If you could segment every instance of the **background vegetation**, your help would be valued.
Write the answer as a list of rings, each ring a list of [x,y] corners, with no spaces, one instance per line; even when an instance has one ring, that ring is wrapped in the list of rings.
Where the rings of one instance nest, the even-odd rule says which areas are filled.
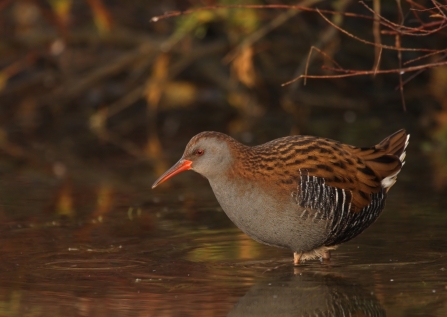
[[[24,163],[42,167],[62,177],[71,164],[88,161],[98,165],[121,163],[123,173],[129,174],[129,167],[160,174],[169,164],[165,153],[177,155],[191,136],[202,130],[216,130],[228,133],[244,142],[254,144],[292,133],[314,134],[359,144],[370,144],[399,128],[405,127],[416,137],[426,138],[418,150],[434,153],[430,160],[436,171],[435,182],[440,190],[447,183],[447,126],[446,1],[328,1],[308,0],[297,3],[290,1],[200,1],[26,0],[7,0],[0,3],[0,147],[5,166]],[[307,74],[306,86],[303,79],[292,81]]]

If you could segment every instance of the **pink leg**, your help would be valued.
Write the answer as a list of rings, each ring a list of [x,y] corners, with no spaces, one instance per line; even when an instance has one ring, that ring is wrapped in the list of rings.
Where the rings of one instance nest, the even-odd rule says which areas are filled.
[[[303,253],[294,252],[294,265],[297,266],[299,265],[300,261],[300,259]]]

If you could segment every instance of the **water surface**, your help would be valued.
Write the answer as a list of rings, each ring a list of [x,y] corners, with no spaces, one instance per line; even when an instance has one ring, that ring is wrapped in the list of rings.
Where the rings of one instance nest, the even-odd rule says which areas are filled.
[[[442,191],[436,191],[429,181],[435,172],[426,169],[422,173],[417,165],[423,158],[411,153],[403,172],[389,197],[386,209],[378,221],[364,233],[335,251],[330,262],[309,261],[298,267],[292,267],[292,252],[262,245],[251,240],[233,225],[219,207],[206,181],[190,171],[153,190],[149,188],[155,176],[141,174],[141,179],[129,179],[110,170],[87,165],[70,169],[70,177],[59,178],[41,168],[16,168],[4,171],[0,180],[1,210],[0,312],[5,316],[210,316],[447,316],[447,279],[446,198]]]

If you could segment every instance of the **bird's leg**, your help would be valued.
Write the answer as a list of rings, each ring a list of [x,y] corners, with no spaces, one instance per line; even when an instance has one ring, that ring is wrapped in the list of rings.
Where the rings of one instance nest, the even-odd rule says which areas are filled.
[[[331,255],[330,250],[326,250],[326,252],[325,250],[322,256],[322,261],[327,262],[330,260]]]
[[[294,264],[295,266],[299,265],[301,256],[303,255],[303,252],[297,253],[299,252],[294,252]]]

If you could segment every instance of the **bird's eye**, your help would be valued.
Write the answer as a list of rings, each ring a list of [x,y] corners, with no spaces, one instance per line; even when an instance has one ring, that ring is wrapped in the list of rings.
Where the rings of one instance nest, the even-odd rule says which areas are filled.
[[[196,156],[200,156],[204,154],[204,150],[202,149],[196,149],[194,153]]]

